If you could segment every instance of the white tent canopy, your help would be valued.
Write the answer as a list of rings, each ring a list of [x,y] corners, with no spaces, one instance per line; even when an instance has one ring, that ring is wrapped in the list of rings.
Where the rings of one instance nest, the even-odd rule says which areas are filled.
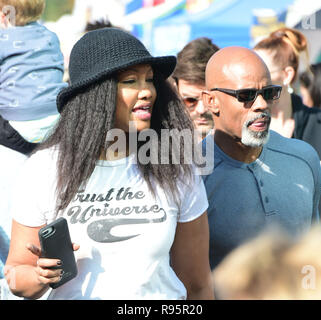
[[[296,26],[301,20],[304,24],[304,22],[307,29],[313,29],[315,21],[314,21],[313,17],[314,13],[321,9],[321,0],[295,0],[293,4],[288,8],[288,13],[286,19],[286,25],[290,27]]]

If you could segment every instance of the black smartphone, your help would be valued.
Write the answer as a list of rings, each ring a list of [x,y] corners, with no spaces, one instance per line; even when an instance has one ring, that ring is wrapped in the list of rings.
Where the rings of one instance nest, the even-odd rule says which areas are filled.
[[[58,283],[50,284],[51,288],[55,289],[77,276],[77,266],[75,258],[72,244],[69,232],[67,221],[65,218],[61,217],[44,227],[40,229],[38,233],[42,252],[42,257],[47,258],[58,259],[62,261],[62,266],[56,268],[62,268],[63,270],[62,278]]]

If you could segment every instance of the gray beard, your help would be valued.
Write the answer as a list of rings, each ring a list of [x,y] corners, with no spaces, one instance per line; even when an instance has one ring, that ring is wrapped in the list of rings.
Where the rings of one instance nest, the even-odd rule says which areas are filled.
[[[268,127],[266,131],[258,131],[260,132],[253,131],[248,128],[249,123],[254,121],[259,118],[266,117],[270,118],[270,114],[266,113],[262,113],[256,117],[245,122],[242,129],[242,136],[241,141],[244,145],[255,148],[260,147],[267,143],[270,135]]]
[[[246,128],[242,130],[242,137],[241,141],[244,145],[255,148],[260,147],[267,143],[269,139],[270,134],[269,130],[262,132],[254,132],[250,130],[247,128]]]

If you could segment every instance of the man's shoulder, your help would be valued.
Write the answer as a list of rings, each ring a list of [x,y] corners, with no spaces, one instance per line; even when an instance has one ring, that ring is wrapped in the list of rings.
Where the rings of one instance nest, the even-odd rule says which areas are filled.
[[[272,130],[270,132],[270,138],[266,146],[268,150],[285,154],[295,157],[300,158],[311,163],[315,162],[319,163],[320,161],[319,157],[315,149],[308,143],[302,140],[295,139],[291,138],[287,138]]]

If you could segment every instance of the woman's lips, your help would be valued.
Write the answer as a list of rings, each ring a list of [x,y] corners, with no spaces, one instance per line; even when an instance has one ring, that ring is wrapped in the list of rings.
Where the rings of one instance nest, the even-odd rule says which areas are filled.
[[[140,106],[133,108],[132,113],[136,116],[134,117],[140,120],[150,120],[151,118],[151,106],[149,105],[144,105]]]

